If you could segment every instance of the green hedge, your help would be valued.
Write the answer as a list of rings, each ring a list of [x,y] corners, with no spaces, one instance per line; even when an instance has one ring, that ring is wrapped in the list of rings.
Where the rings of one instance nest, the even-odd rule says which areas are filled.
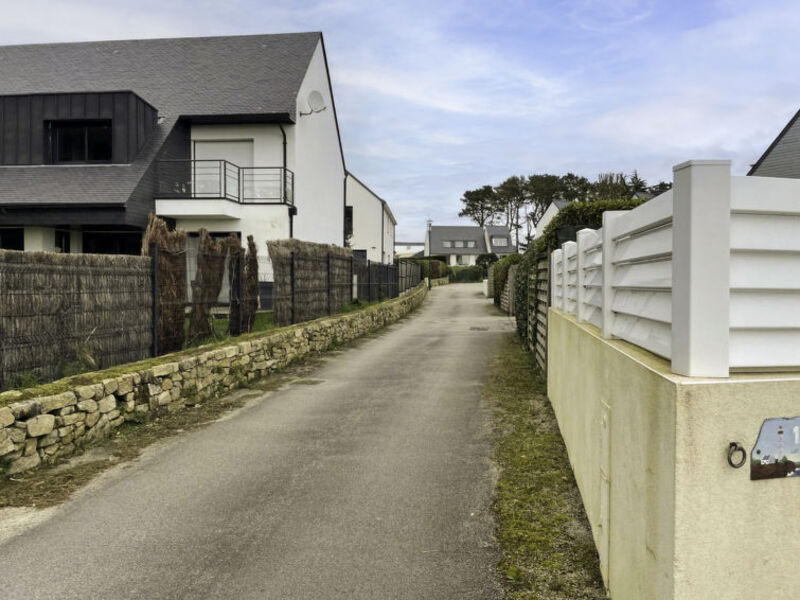
[[[522,255],[518,254],[511,254],[499,260],[494,266],[493,272],[494,278],[494,303],[499,307],[501,295],[507,281],[509,269],[512,265],[517,264],[522,260]]]
[[[583,228],[599,229],[602,225],[602,214],[608,210],[630,210],[644,203],[642,199],[620,199],[616,200],[603,200],[570,203],[561,209],[522,257],[517,272],[515,283],[516,331],[526,347],[529,347],[528,332],[528,279],[535,262],[536,257],[544,253],[548,255],[565,241],[575,240],[576,232]]]
[[[435,279],[443,277],[447,277],[450,273],[450,267],[443,261],[435,259],[428,260],[427,258],[421,259],[414,259],[421,267],[422,278],[428,278],[428,267],[430,261],[430,268],[432,272],[432,278]]]
[[[484,272],[480,266],[455,266],[450,268],[450,281],[458,283],[465,282],[477,282],[482,281]]]

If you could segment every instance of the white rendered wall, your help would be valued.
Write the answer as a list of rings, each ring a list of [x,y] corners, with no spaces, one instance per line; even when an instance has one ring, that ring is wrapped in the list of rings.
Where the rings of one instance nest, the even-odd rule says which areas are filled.
[[[394,250],[396,255],[410,255],[418,253],[425,250],[425,246],[424,242],[413,244],[407,244],[395,243]]]
[[[534,238],[540,236],[546,227],[559,211],[558,207],[555,204],[551,203],[543,214],[541,218],[536,225]]]
[[[383,263],[392,264],[394,260],[395,225],[392,220],[391,214],[385,204],[383,210],[384,217],[383,218],[384,229],[383,234],[383,246],[384,250]]]
[[[194,158],[195,141],[244,141],[253,140],[253,167],[283,167],[283,138],[278,125],[264,124],[244,124],[242,125],[195,125],[191,126],[192,158]],[[225,156],[223,143],[220,147],[220,156],[215,158],[236,161],[233,157]],[[289,152],[287,152],[287,168],[292,169],[289,159]],[[208,158],[208,150],[204,147],[205,152],[203,158]],[[288,130],[288,126],[283,127]]]
[[[176,228],[191,233],[197,233],[202,227],[211,232],[239,232],[245,248],[247,236],[252,235],[256,243],[259,260],[259,276],[266,280],[271,280],[271,265],[268,257],[267,240],[287,239],[289,235],[289,226],[288,207],[281,205],[242,205],[230,202],[236,205],[240,210],[239,218],[222,219],[210,217],[194,217],[190,216],[176,217]],[[187,200],[179,202],[199,202],[196,200]]]
[[[25,251],[36,251],[55,252],[55,229],[48,227],[24,227],[24,234],[23,247]]]
[[[352,249],[367,250],[367,259],[376,262],[385,262],[381,252],[393,247],[382,247],[382,234],[384,209],[381,200],[355,178],[347,175],[347,205],[353,208],[353,234],[350,242]]]
[[[448,264],[451,266],[473,266],[476,264],[477,256],[473,254],[467,255],[449,254]],[[466,261],[461,263],[458,262],[458,256],[466,256]]]
[[[344,198],[345,170],[341,154],[336,121],[321,41],[310,62],[306,75],[298,93],[296,125],[287,129],[292,131],[294,142],[295,202],[298,212],[295,222],[294,237],[306,241],[344,245]],[[326,109],[316,113],[300,115],[309,112],[308,97],[312,91],[320,92]]]

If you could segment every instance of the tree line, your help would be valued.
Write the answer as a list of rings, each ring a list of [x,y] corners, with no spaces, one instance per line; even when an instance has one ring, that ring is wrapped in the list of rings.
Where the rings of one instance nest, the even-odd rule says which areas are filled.
[[[511,176],[497,186],[486,185],[474,190],[465,191],[461,199],[463,207],[458,216],[469,218],[482,227],[488,224],[502,224],[507,226],[515,237],[517,249],[519,249],[521,232],[525,241],[531,240],[534,227],[552,201],[558,200],[572,202],[654,196],[671,189],[672,183],[662,181],[651,186],[634,171],[630,176],[623,173],[600,173],[595,181],[569,172],[565,175],[537,174],[526,176]]]

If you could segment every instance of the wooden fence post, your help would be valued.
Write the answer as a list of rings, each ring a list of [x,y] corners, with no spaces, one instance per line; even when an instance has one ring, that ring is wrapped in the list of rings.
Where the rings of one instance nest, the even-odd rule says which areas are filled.
[[[151,260],[151,291],[152,295],[151,312],[151,330],[152,334],[151,353],[153,357],[158,356],[159,305],[158,298],[159,291],[158,272],[158,245],[154,242],[150,242],[149,249]]]
[[[700,160],[686,162],[673,167],[672,274],[671,364],[673,373],[690,376],[725,377],[729,376],[730,300],[730,262],[731,162],[726,160]]]
[[[327,261],[326,265],[327,269],[327,308],[328,316],[332,314],[331,282],[331,255],[329,251],[327,254]]]
[[[291,301],[291,317],[290,321],[292,325],[295,323],[296,314],[295,305],[295,253],[291,251],[290,260],[290,279]]]

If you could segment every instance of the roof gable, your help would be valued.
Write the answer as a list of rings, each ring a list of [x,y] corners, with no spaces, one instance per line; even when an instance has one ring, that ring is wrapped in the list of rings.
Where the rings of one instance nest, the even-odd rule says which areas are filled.
[[[752,166],[747,175],[796,178],[800,178],[800,111],[798,111],[781,131],[757,161]]]
[[[0,46],[0,95],[17,94],[81,92],[130,89],[156,107],[161,115],[170,118],[186,116],[281,114],[293,119],[296,111],[296,97],[309,63],[321,38],[320,32],[307,33],[219,37],[185,38]]]

